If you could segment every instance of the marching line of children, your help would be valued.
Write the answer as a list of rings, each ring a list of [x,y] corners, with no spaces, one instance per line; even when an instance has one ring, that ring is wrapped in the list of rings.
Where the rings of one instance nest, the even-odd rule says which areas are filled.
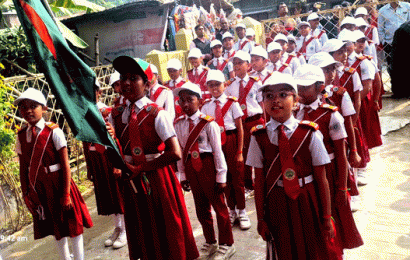
[[[268,244],[267,259],[342,259],[343,249],[359,247],[363,243],[352,216],[353,205],[348,196],[358,195],[357,182],[352,169],[364,169],[370,160],[369,149],[381,145],[380,123],[377,115],[382,87],[376,64],[366,52],[370,43],[364,33],[351,26],[354,20],[346,17],[342,24],[343,30],[337,39],[328,40],[318,28],[315,15],[311,15],[309,21],[298,24],[302,37],[278,34],[266,49],[253,43],[251,31],[247,32],[244,24],[238,24],[236,30],[239,40],[235,43],[234,38],[228,31],[222,35],[222,42],[215,40],[209,44],[214,59],[203,65],[204,54],[197,48],[190,49],[188,60],[193,68],[187,72],[188,80],[182,77],[182,62],[177,59],[169,60],[166,67],[170,80],[162,86],[158,82],[158,69],[140,59],[122,56],[115,59],[113,65],[117,72],[111,76],[110,83],[119,94],[112,108],[99,107],[106,121],[109,134],[118,140],[127,168],[119,170],[111,165],[105,146],[84,143],[89,178],[94,182],[98,213],[102,215],[114,215],[115,232],[103,243],[116,249],[128,244],[130,259],[229,259],[235,252],[232,228],[237,222],[243,231],[252,227],[246,211],[246,190],[254,190],[258,232]],[[66,166],[66,143],[59,128],[40,119],[47,104],[43,95],[30,89],[15,101],[29,126],[20,131],[16,149],[20,157],[22,188],[26,203],[33,215],[36,239],[49,235],[55,235],[62,259],[67,259],[68,251],[67,236],[73,237],[74,259],[83,258],[82,239],[83,226],[92,227],[91,219]],[[181,188],[186,191],[192,190],[197,216],[203,230],[205,244],[198,250],[196,245]],[[53,178],[47,180],[42,176],[47,172],[65,180],[53,193],[44,193],[53,184]],[[44,149],[51,159],[40,158],[37,172],[32,172],[31,164]],[[211,206],[216,213],[219,237],[215,236]],[[44,141],[43,132],[53,135],[53,143]],[[76,213],[69,216],[76,221],[69,221],[64,216],[74,209]],[[35,147],[33,154],[26,154],[24,147]],[[31,133],[33,126],[39,127],[40,133]]]

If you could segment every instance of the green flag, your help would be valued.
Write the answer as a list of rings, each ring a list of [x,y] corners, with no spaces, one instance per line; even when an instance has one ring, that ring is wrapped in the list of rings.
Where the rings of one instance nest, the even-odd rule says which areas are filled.
[[[117,147],[106,131],[105,123],[96,105],[96,99],[94,87],[96,76],[94,72],[71,50],[46,7],[46,4],[40,0],[13,0],[20,21],[31,44],[36,61],[47,80],[52,92],[55,96],[59,105],[63,111],[66,119],[73,133],[78,140],[106,145],[115,149],[118,155],[120,155]]]

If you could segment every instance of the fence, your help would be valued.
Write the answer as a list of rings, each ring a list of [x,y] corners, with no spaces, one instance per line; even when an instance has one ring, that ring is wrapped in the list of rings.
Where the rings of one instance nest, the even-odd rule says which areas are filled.
[[[47,82],[43,74],[29,74],[31,75],[18,76],[4,79],[3,81],[10,91],[7,94],[7,101],[11,101],[19,96],[21,92],[25,91],[29,87],[35,88],[43,92],[46,98],[48,107],[45,117],[46,121],[52,121],[57,123],[64,132],[66,136],[68,145],[70,163],[71,167],[76,166],[76,174],[77,180],[81,178],[79,165],[84,161],[82,143],[75,139],[61,110],[58,106],[55,97],[51,93]],[[100,98],[100,101],[110,105],[115,97],[112,88],[108,85],[110,76],[113,72],[113,69],[111,65],[107,65],[95,67],[93,69],[96,74],[98,79],[101,84],[102,94]],[[8,114],[9,127],[15,129],[21,128],[25,121],[19,116],[17,109],[13,107],[12,112]]]
[[[395,1],[393,0],[388,0],[386,1],[382,1],[375,3],[369,3],[358,5],[354,5],[347,7],[325,10],[317,12],[320,17],[320,23],[319,28],[325,31],[329,39],[332,38],[337,38],[337,34],[339,33],[341,21],[347,16],[354,16],[355,10],[359,7],[363,7],[367,9],[369,15],[364,18],[369,25],[373,24],[377,26],[377,19],[383,19],[389,22],[393,17],[386,17],[378,16],[378,8]],[[294,31],[286,31],[285,27],[290,27],[292,26],[297,27],[297,25],[301,20],[305,20],[309,14],[299,14],[301,15],[296,15],[280,18],[271,19],[262,21],[264,31],[263,40],[264,46],[272,40],[277,33],[293,33],[296,37],[299,36],[296,28]],[[390,58],[390,54],[388,54],[384,51],[386,47],[385,47],[380,44],[376,44],[377,54],[377,62],[385,90],[390,91],[391,87],[390,76],[388,72],[386,60]],[[407,22],[404,19],[403,22]]]

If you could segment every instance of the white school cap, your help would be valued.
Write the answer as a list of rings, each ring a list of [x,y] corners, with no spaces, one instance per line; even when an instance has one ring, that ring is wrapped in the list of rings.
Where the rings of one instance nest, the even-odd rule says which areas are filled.
[[[210,44],[210,47],[211,49],[216,46],[220,45],[222,48],[222,44],[221,41],[217,40],[213,40]]]
[[[168,61],[166,69],[171,69],[180,70],[182,68],[182,64],[180,60],[173,58],[175,59],[171,59]]]
[[[250,53],[251,57],[253,55],[263,57],[264,59],[268,59],[268,55],[266,50],[261,46],[257,46],[253,48],[251,54]]]
[[[242,23],[238,23],[235,28],[235,29],[240,28],[246,29],[246,26]]]
[[[299,28],[304,25],[306,25],[310,27],[311,27],[310,23],[306,22],[307,21],[303,21],[301,22],[296,26]]]
[[[263,85],[263,86],[258,90],[263,92],[266,88],[266,87],[274,85],[285,84],[290,86],[295,90],[296,94],[298,93],[297,89],[297,85],[296,82],[292,76],[292,75],[285,73],[281,73],[277,71],[274,71],[269,78],[265,81]]]
[[[276,35],[274,39],[274,42],[277,42],[278,40],[282,40],[286,42],[287,44],[288,40],[288,39],[284,34],[280,33]]]
[[[196,48],[192,48],[189,53],[188,56],[188,58],[200,58],[202,55],[202,53],[200,49]]]
[[[287,37],[289,43],[289,41],[294,41],[292,42],[296,43],[296,38],[291,34],[290,33]]]
[[[234,38],[232,34],[229,32],[225,32],[222,37],[222,41],[223,40],[226,38],[232,38],[233,39]]]
[[[308,62],[308,64],[311,64],[323,68],[332,64],[336,64],[336,66],[342,66],[342,63],[339,62],[335,60],[334,59],[329,53],[325,52],[319,52],[311,56]]]
[[[312,13],[307,17],[307,21],[319,19],[319,17],[317,13],[315,12],[313,13]]]
[[[283,50],[282,46],[279,43],[275,42],[271,42],[268,46],[267,51],[268,53],[275,50]]]
[[[346,16],[342,21],[340,27],[341,27],[346,24],[351,24],[356,25],[355,18],[354,18],[350,16]]]
[[[250,63],[250,57],[249,53],[241,50],[240,50],[236,52],[234,56],[234,58],[237,58],[247,62]]]
[[[364,26],[368,27],[369,26],[367,22],[361,17],[355,19],[356,23],[356,26],[359,27]]]
[[[120,80],[120,73],[116,71],[112,74],[111,73],[109,84],[111,86],[116,82]]]
[[[294,75],[293,75],[297,84],[297,85],[308,86],[309,86],[319,81],[321,82],[325,82],[325,77],[322,69],[318,66],[317,66],[310,64],[303,64],[295,71]]]
[[[153,74],[158,74],[158,70],[156,66],[154,64],[150,64],[151,70]]]
[[[365,38],[367,41],[367,38],[365,34],[361,31],[360,30],[356,30],[353,32],[354,38],[355,36],[355,41],[359,40],[360,39]]]
[[[206,82],[213,81],[221,82],[221,83],[225,82],[225,77],[221,70],[209,70],[207,75]]]
[[[173,94],[176,96],[179,96],[179,93],[183,90],[188,90],[194,92],[194,93],[199,95],[200,99],[202,97],[201,90],[199,86],[199,85],[193,83],[189,81],[185,83],[180,87],[173,90]]]
[[[339,32],[338,39],[344,42],[345,42],[349,41],[354,43],[356,40],[356,36],[355,38],[354,32],[347,29],[343,29],[340,33]]]
[[[42,105],[42,106],[46,106],[47,104],[46,100],[42,92],[36,89],[32,88],[29,88],[23,92],[13,103],[14,105],[18,105],[22,100],[26,99],[34,101]]]
[[[355,12],[355,16],[360,15],[368,15],[368,12],[366,8],[364,7],[360,7],[358,8],[357,8]]]
[[[323,52],[327,52],[327,53],[336,51],[343,47],[346,43],[345,44],[342,40],[336,39],[330,39],[322,46],[321,51]]]
[[[255,36],[255,32],[254,29],[250,28],[247,28],[246,31],[246,36]]]

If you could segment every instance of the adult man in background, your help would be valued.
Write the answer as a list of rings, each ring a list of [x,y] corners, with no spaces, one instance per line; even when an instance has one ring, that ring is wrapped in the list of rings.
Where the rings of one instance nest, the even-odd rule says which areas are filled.
[[[383,49],[385,54],[388,67],[387,68],[391,77],[392,51],[392,43],[394,34],[397,29],[404,23],[410,20],[410,4],[406,2],[401,2],[398,1],[387,4],[380,9],[378,18],[379,38],[382,45],[383,43]]]
[[[226,18],[222,18],[220,21],[220,24],[221,28],[216,34],[216,39],[222,42],[223,40],[223,34],[226,32],[230,32],[233,36],[235,32],[234,31],[230,26],[230,25],[227,19]]]
[[[408,80],[408,68],[407,66],[410,59],[410,49],[408,45],[410,41],[410,20],[401,25],[396,31],[394,35],[392,43],[391,62],[391,73],[390,71],[393,97],[397,98],[401,98],[410,97],[410,89],[407,84]]]

